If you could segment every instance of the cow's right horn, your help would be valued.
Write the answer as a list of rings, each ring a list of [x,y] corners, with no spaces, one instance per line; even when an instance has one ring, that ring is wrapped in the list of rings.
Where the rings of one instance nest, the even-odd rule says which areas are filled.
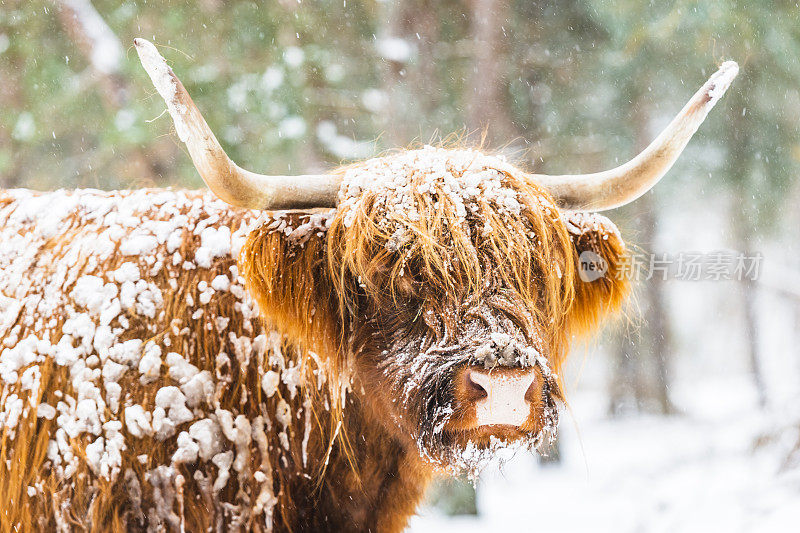
[[[335,203],[341,179],[334,175],[316,175],[274,176],[257,174],[241,168],[228,157],[182,84],[151,42],[137,37],[134,43],[142,64],[149,75],[158,92],[165,101],[169,112],[173,119],[178,136],[186,144],[194,164],[204,181],[214,194],[224,201],[234,206],[263,210],[317,207],[333,207]]]
[[[732,61],[726,61],[696,93],[660,135],[642,152],[626,163],[613,169],[591,174],[553,176],[549,175],[529,174],[528,178],[548,190],[562,209],[580,211],[601,211],[625,205],[650,190],[670,169],[711,109],[722,96],[738,73],[738,65]]]

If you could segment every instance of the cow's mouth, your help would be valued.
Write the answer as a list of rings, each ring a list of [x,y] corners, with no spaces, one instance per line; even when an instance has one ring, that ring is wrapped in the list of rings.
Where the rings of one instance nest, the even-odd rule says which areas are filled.
[[[492,460],[498,459],[502,462],[509,458],[508,453],[497,453],[503,450],[512,453],[525,449],[531,450],[535,449],[541,440],[540,433],[525,430],[523,426],[518,426],[507,424],[487,425],[475,426],[465,429],[451,429],[443,431],[441,435],[443,447],[437,455],[440,465],[454,472],[471,476],[477,476]]]
[[[535,435],[529,431],[525,431],[521,427],[509,424],[493,424],[489,425],[482,425],[469,428],[450,431],[448,435],[453,445],[459,448],[466,448],[471,443],[475,446],[482,449],[501,443],[509,444],[524,439],[532,439]]]

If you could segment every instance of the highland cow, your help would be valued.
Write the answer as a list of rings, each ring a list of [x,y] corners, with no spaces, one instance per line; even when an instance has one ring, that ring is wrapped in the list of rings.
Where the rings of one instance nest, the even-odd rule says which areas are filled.
[[[572,339],[593,334],[630,291],[621,271],[627,248],[609,219],[590,213],[631,202],[662,178],[736,73],[735,63],[725,63],[651,146],[623,167],[594,175],[553,177],[527,173],[499,157],[471,149],[423,147],[357,163],[324,176],[261,176],[241,169],[227,158],[184,88],[150,43],[136,40],[139,53],[201,175],[214,194],[171,190],[35,192],[18,190],[0,193],[0,381],[0,522],[3,531],[223,531],[401,531],[434,473],[474,470],[499,447],[534,448],[554,435],[562,393],[559,371]],[[581,256],[589,251],[604,264],[604,275],[586,281],[579,274]]]

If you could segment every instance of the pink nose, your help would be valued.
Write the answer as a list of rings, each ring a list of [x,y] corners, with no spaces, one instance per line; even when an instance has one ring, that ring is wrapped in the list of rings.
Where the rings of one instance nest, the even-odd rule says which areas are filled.
[[[530,402],[533,397],[534,389],[535,372],[531,369],[523,371],[502,369],[497,368],[490,371],[478,369],[471,369],[466,372],[465,377],[467,387],[475,401],[477,425],[509,425],[520,426],[526,421],[530,413]]]

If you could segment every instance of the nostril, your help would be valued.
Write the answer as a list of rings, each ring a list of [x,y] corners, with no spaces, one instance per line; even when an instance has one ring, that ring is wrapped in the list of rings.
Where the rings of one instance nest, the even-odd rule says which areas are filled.
[[[529,386],[526,391],[524,397],[525,401],[529,403],[533,403],[535,399],[538,389],[537,385],[537,381],[538,380],[534,379]]]
[[[485,388],[474,379],[474,373],[468,370],[465,374],[465,381],[467,394],[470,399],[475,401],[483,399],[488,397],[488,393]]]

